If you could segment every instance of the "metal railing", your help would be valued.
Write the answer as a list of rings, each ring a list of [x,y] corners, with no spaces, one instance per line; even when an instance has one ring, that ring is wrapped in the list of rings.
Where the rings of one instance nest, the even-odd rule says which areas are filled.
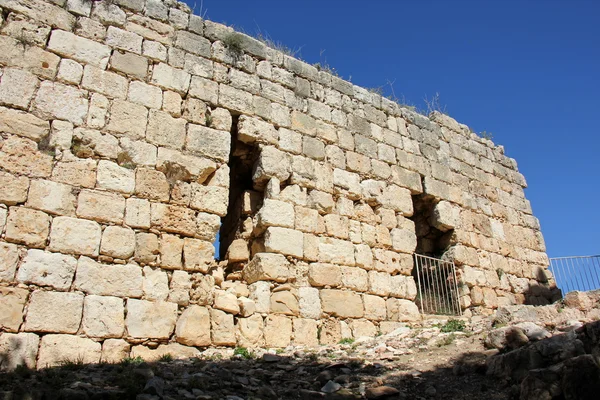
[[[561,290],[563,296],[570,291],[586,291],[600,289],[600,255],[595,256],[581,256],[567,257],[551,258],[549,269],[552,273],[556,282],[557,287]]]
[[[416,302],[423,314],[461,315],[456,271],[455,266],[453,261],[448,261],[418,254],[415,254],[415,271],[418,288],[418,293]]]

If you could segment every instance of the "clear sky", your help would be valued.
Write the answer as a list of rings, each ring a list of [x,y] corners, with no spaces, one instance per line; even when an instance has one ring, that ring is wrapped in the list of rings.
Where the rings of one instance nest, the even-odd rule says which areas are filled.
[[[448,114],[478,132],[492,132],[494,142],[505,146],[507,155],[516,159],[529,184],[526,195],[540,221],[550,257],[600,254],[600,21],[600,0],[512,0],[496,1],[474,0],[323,0],[319,1],[253,0],[187,0],[188,4],[211,20],[229,24],[250,34],[262,33],[292,49],[300,49],[298,56],[310,63],[325,63],[336,69],[342,77],[366,88],[381,87],[389,95],[391,81],[396,96],[424,108],[423,98],[439,93]]]

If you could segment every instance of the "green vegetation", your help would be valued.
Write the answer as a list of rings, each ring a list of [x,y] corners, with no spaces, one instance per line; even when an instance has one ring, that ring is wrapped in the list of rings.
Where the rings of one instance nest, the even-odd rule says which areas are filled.
[[[233,354],[235,355],[239,355],[243,358],[247,359],[251,359],[255,358],[255,354],[244,347],[236,347]]]
[[[159,357],[159,361],[164,362],[169,362],[173,360],[173,356],[169,353],[165,353],[167,354],[164,354]]]
[[[438,342],[436,343],[437,347],[441,347],[452,344],[456,338],[456,335],[453,333],[443,338]]]
[[[132,357],[128,357],[124,358],[121,362],[121,364],[125,366],[129,365],[133,365],[135,366],[144,363],[144,359],[139,356],[133,358]]]
[[[353,344],[355,341],[355,339],[351,338],[343,338],[337,343],[340,344]]]
[[[440,331],[444,333],[455,332],[461,332],[465,330],[466,326],[465,322],[461,320],[451,319],[445,323],[445,324],[440,327]]]

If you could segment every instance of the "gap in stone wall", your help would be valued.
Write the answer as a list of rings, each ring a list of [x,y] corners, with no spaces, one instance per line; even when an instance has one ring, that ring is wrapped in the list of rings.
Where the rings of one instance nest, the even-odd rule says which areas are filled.
[[[415,224],[415,230],[417,238],[417,246],[415,252],[418,254],[426,255],[431,257],[440,258],[448,251],[452,244],[453,229],[444,232],[434,227],[432,220],[434,217],[434,208],[439,200],[434,197],[422,194],[412,196],[414,215],[410,218]]]
[[[228,163],[230,170],[229,200],[227,214],[223,217],[219,235],[219,259],[228,261],[228,272],[234,272],[240,270],[244,266],[239,264],[247,261],[249,256],[248,248],[249,236],[251,232],[245,224],[247,218],[252,218],[248,213],[248,203],[254,203],[258,196],[254,196],[252,174],[258,155],[258,147],[240,141],[238,135],[238,123],[239,115],[233,115],[232,128],[231,132],[232,136],[230,156]]]

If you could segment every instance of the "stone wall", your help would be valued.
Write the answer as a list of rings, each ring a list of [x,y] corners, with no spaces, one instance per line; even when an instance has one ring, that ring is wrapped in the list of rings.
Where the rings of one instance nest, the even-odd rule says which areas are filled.
[[[42,367],[75,358],[87,362],[116,361],[128,356],[153,359],[167,353],[192,357],[204,346],[283,346],[337,343],[340,339],[389,332],[402,322],[418,320],[413,252],[453,258],[459,268],[461,303],[466,314],[486,314],[499,305],[547,302],[552,293],[543,239],[523,190],[526,182],[504,150],[440,112],[426,117],[310,65],[269,48],[257,40],[190,13],[186,5],[168,0],[0,0],[0,326],[0,353],[11,352],[28,365]],[[220,229],[220,262],[213,245]]]

